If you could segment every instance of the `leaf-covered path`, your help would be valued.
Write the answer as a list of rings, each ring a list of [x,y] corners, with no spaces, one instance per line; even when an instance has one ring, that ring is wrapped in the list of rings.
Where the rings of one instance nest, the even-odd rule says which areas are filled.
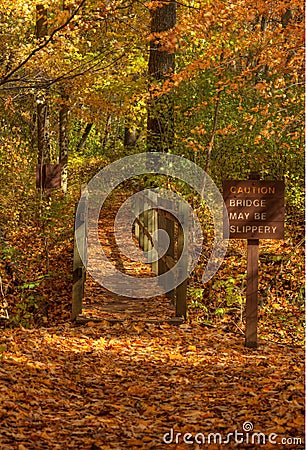
[[[1,407],[0,450],[75,449],[79,450],[138,449],[200,449],[293,448],[297,450],[304,448],[304,422],[303,349],[262,341],[256,351],[244,348],[242,335],[213,327],[204,327],[194,323],[172,325],[164,322],[152,323],[151,319],[166,319],[175,314],[164,297],[144,302],[129,302],[126,311],[120,309],[124,298],[114,298],[89,278],[87,282],[84,316],[101,317],[101,322],[90,321],[85,324],[62,323],[56,326],[29,330],[23,328],[3,330],[0,340],[0,371]],[[116,260],[113,244],[109,240],[109,251]],[[141,267],[141,276],[149,275],[146,268]],[[119,307],[114,313],[111,302]],[[110,215],[103,218],[110,223]],[[118,322],[108,321],[118,317]]]
[[[147,299],[131,298],[122,296],[109,291],[98,283],[91,277],[87,275],[83,305],[83,311],[80,317],[80,321],[86,321],[92,319],[99,320],[104,319],[116,321],[121,321],[125,319],[152,321],[175,321],[175,311],[168,298],[164,295]],[[153,275],[149,266],[138,261],[133,261],[118,250],[114,235],[114,222],[118,208],[122,203],[125,197],[122,191],[115,196],[115,201],[108,200],[102,210],[100,215],[99,228],[99,238],[107,258],[118,271],[137,278],[152,277]],[[107,270],[104,266],[99,269],[107,274]]]
[[[1,338],[2,358],[0,371],[1,389],[1,449],[78,449],[87,450],[92,449],[165,448],[162,437],[172,429],[177,433],[191,433],[194,438],[197,433],[220,433],[224,440],[229,432],[241,432],[244,422],[252,422],[255,430],[265,434],[276,433],[278,442],[283,438],[303,438],[303,408],[304,404],[303,385],[303,353],[302,349],[282,347],[264,342],[257,351],[244,349],[240,338],[232,334],[190,325],[156,325],[143,323],[132,324],[127,321],[112,326],[105,322],[78,327],[68,324],[49,329],[5,331]],[[183,444],[179,435],[177,444],[168,444],[169,448],[276,448],[271,443],[264,446],[241,444],[213,445]],[[305,446],[294,444],[291,448],[301,449]]]

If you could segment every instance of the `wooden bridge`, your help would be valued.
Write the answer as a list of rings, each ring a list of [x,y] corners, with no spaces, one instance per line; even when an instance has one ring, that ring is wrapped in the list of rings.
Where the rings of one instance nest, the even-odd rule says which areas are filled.
[[[169,236],[169,246],[165,254],[157,262],[149,256],[147,263],[140,262],[131,260],[120,251],[116,243],[114,233],[114,223],[118,208],[124,200],[124,193],[117,193],[116,197],[106,201],[99,219],[99,237],[108,260],[120,271],[134,277],[144,278],[157,276],[165,273],[175,266],[179,258],[183,257],[184,235],[183,229],[174,215],[179,212],[186,222],[189,214],[184,204],[177,205],[172,201],[161,198],[151,191],[146,195],[138,195],[134,207],[138,214],[133,226],[135,242],[145,252],[152,250],[153,246],[152,236],[157,229],[163,229]],[[95,281],[90,275],[86,275],[86,271],[77,246],[75,238],[74,253],[72,307],[72,320],[81,323],[92,321],[122,321],[126,320],[154,322],[182,323],[187,315],[186,301],[187,287],[187,257],[181,265],[186,273],[180,273],[180,277],[185,280],[175,288],[164,294],[164,286],[162,286],[160,295],[144,299],[138,298],[131,298],[111,292]],[[75,229],[79,247],[83,247],[83,260],[86,260],[88,233],[88,195],[84,191],[78,208],[75,223]]]

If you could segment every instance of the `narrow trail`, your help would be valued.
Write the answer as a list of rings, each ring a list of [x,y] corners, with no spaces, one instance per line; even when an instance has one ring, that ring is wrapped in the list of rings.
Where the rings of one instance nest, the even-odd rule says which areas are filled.
[[[79,317],[79,321],[84,322],[90,320],[105,320],[118,321],[127,320],[153,322],[175,322],[180,320],[176,320],[174,307],[165,295],[144,299],[126,297],[109,291],[98,283],[89,275],[87,275],[83,304],[83,309],[82,313]],[[105,203],[100,214],[99,229],[99,235],[101,244],[108,259],[113,265],[118,270],[133,277],[145,278],[154,276],[148,264],[133,261],[119,251],[116,243],[114,233],[114,222],[117,211],[123,202],[125,198],[124,192],[119,192]]]

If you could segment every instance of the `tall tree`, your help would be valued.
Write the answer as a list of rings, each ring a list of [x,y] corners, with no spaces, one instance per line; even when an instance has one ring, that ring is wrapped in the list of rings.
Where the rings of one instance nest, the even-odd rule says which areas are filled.
[[[70,110],[68,105],[69,97],[63,91],[61,97],[61,102],[59,114],[59,162],[61,166],[61,186],[64,193],[68,192],[67,191],[68,169],[68,160],[69,138],[69,114]]]
[[[49,125],[49,107],[47,98],[46,93],[42,88],[36,97],[37,105],[37,133],[38,155],[38,164],[44,164],[50,162],[50,148]],[[48,32],[48,23],[47,10],[44,5],[40,4],[36,8],[37,19],[36,24],[36,36],[39,41],[43,41],[46,37]],[[42,70],[40,76],[42,83],[44,80],[45,74]]]
[[[174,29],[176,22],[176,0],[167,0],[164,2],[154,1],[151,10],[151,24],[150,51],[148,67],[149,78],[152,83],[150,87],[150,98],[148,108],[147,131],[147,147],[149,151],[166,151],[170,149],[173,143],[174,131],[174,116],[173,103],[170,95],[165,94],[160,96],[154,87],[161,82],[165,81],[167,77],[173,74],[175,66],[175,50],[174,39],[169,39],[169,33]]]

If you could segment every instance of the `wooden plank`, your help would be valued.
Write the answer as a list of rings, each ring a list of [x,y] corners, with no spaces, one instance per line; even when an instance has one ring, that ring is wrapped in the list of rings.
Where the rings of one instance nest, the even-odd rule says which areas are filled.
[[[91,322],[96,323],[106,322],[112,324],[123,323],[128,320],[130,324],[131,323],[145,323],[157,325],[167,324],[172,325],[180,325],[184,323],[184,319],[180,317],[175,317],[167,319],[134,319],[126,318],[128,319],[107,318],[102,318],[92,317],[94,318],[86,317],[78,317],[74,324],[81,326]]]
[[[176,221],[176,218],[174,214],[178,212],[174,210],[167,211],[161,208],[155,207],[151,209],[154,210],[154,209],[158,210],[159,214],[160,215],[174,222]]]
[[[153,272],[157,275],[162,275],[174,267],[176,263],[175,252],[175,224],[177,220],[173,214],[176,210],[187,224],[189,217],[189,211],[187,205],[183,204],[176,208],[174,200],[157,197],[156,193],[148,192],[147,196],[143,195],[140,201],[145,203],[147,208],[152,207],[149,211],[139,215],[135,220],[135,227],[138,226],[140,238],[139,240],[140,247],[147,251],[153,247],[152,233],[157,229],[165,230],[170,239],[169,246],[165,255],[155,262],[152,268]],[[186,278],[177,288],[168,292],[167,295],[176,305],[176,316],[186,318],[187,314],[186,298],[187,294],[187,280],[188,254],[184,255],[184,261],[182,261],[182,265],[180,273],[180,278]],[[184,243],[184,235],[182,227],[179,225],[178,238],[178,242],[177,257],[180,258],[183,253]],[[167,289],[166,283],[161,284],[163,289]]]
[[[153,242],[152,237],[144,223],[139,219],[136,218],[134,222],[138,224],[139,229],[141,229],[143,234],[147,236],[146,237],[151,243],[153,246]]]
[[[150,191],[146,194],[138,193],[138,196],[140,200],[140,202],[145,201],[150,208],[151,206],[151,209],[157,209],[159,210],[159,214],[173,221],[176,221],[175,215],[178,211],[174,206],[173,208],[174,204],[173,200],[169,199],[169,200],[162,198],[158,197],[158,196],[155,192],[151,191]],[[158,207],[162,205],[167,208],[165,209],[160,208]],[[168,206],[171,205],[173,206]]]
[[[245,345],[246,347],[255,348],[257,347],[257,333],[258,311],[258,270],[259,248],[259,240],[249,239],[247,249],[247,277],[246,300],[246,326]]]

